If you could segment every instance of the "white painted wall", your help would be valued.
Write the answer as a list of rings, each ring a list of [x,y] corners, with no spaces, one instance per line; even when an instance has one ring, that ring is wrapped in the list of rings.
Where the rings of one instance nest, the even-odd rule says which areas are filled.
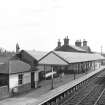
[[[24,72],[23,79],[23,84],[31,83],[31,73],[29,72],[25,73]]]
[[[39,73],[40,72],[36,71],[34,73],[34,81],[39,81]]]
[[[9,78],[9,88],[11,89],[17,86],[18,86],[18,75],[20,74],[12,74],[14,75],[10,75]],[[29,71],[28,73],[24,73],[23,76],[23,84],[31,83],[31,73]]]
[[[10,75],[9,78],[9,88],[11,89],[17,86],[18,86],[18,75],[16,74],[14,75]]]

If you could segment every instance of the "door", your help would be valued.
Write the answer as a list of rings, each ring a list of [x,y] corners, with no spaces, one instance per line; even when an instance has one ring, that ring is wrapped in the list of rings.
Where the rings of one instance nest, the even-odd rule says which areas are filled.
[[[31,88],[35,88],[35,84],[34,77],[34,72],[31,72]]]

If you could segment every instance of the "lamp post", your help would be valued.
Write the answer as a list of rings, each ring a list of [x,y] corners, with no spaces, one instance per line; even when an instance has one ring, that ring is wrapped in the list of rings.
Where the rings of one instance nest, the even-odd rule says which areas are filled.
[[[51,85],[51,89],[54,89],[53,82],[53,66],[51,66],[52,73],[51,78],[51,82],[52,80]]]

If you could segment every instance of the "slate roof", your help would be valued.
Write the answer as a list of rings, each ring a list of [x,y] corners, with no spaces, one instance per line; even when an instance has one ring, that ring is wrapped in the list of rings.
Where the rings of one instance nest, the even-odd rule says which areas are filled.
[[[22,62],[24,61],[19,60],[14,56],[9,57],[5,56],[0,56],[0,73],[4,73],[8,74],[11,73],[9,74],[14,73],[25,72],[30,70],[30,65],[26,63]]]
[[[48,53],[49,52],[37,51],[33,50],[31,51],[25,51],[28,53],[37,60],[41,59],[42,57]]]
[[[0,73],[9,74],[18,73],[22,72],[20,73],[30,71],[30,67],[31,69],[30,65],[23,62],[19,60],[9,60],[11,61],[1,64],[0,65]]]
[[[89,54],[91,51],[91,50],[89,46],[82,46],[81,48],[88,52]]]
[[[59,51],[72,52],[84,52],[85,53],[87,51],[79,47],[71,45],[67,45],[67,46],[64,45],[59,48],[56,48],[55,51]]]
[[[104,57],[99,54],[94,54],[86,53],[82,53],[68,52],[62,52],[58,51],[60,52],[56,51],[56,53],[54,50],[54,54],[55,53],[63,58],[70,63],[81,62],[89,61],[98,60],[105,59]]]
[[[84,53],[70,52],[55,51],[51,51],[51,52],[39,60],[39,64],[45,64],[43,63],[48,64],[50,63],[48,62],[52,62],[52,64],[55,62],[58,64],[60,63],[58,62],[56,62],[56,57],[57,57],[63,61],[64,61],[69,64],[71,63],[82,62],[89,61],[100,60],[105,59],[105,57],[101,56],[100,54],[96,54]],[[54,57],[53,55],[53,61],[52,58],[51,54],[52,52],[54,56],[55,55]],[[55,58],[55,61],[54,60]]]
[[[7,74],[9,73],[8,63],[7,62],[5,63],[0,64],[0,73]]]
[[[70,45],[71,47],[79,51],[84,51],[85,53],[86,50],[76,46]]]
[[[19,60],[11,60],[9,63],[9,74],[18,73],[30,71],[31,66],[30,65]]]
[[[39,64],[53,65],[68,65],[68,62],[63,59],[63,58],[56,56],[56,54],[52,52],[49,53],[43,57],[39,60]],[[57,52],[57,51],[56,50],[56,52]]]

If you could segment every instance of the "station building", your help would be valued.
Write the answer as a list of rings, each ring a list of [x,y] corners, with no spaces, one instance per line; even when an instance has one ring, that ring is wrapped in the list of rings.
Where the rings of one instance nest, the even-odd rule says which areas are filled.
[[[5,75],[5,78],[2,80],[5,81],[5,85],[7,86],[9,93],[21,93],[25,91],[29,90],[33,88],[37,88],[40,81],[43,80],[43,76],[48,72],[52,72],[52,69],[58,73],[60,73],[59,74],[63,72],[68,74],[68,73],[72,74],[73,73],[83,73],[83,72],[87,73],[90,69],[93,70],[99,69],[101,66],[101,61],[105,60],[105,58],[99,54],[92,53],[89,46],[87,46],[86,41],[84,46],[79,47],[77,42],[76,41],[76,46],[73,46],[69,45],[69,41],[68,37],[64,39],[64,44],[62,47],[58,41],[58,46],[54,50],[49,52],[35,51],[31,51],[21,50],[20,52],[18,45],[16,48],[16,54],[12,57],[8,59],[0,64],[0,75]],[[83,47],[85,48],[82,48]]]
[[[3,94],[6,95],[3,97],[7,97],[8,95],[12,95],[18,93],[16,94],[21,93],[22,93],[29,90],[33,88],[37,88],[38,87],[39,75],[37,66],[38,64],[38,60],[47,53],[43,52],[40,52],[36,51],[33,55],[33,51],[28,51],[16,49],[16,54],[14,56],[7,58],[9,57],[0,57],[1,62],[0,63],[0,93],[1,94],[2,94],[2,96],[1,95],[0,96],[0,100],[1,98],[4,95]],[[2,93],[1,92],[2,92],[4,92]]]

